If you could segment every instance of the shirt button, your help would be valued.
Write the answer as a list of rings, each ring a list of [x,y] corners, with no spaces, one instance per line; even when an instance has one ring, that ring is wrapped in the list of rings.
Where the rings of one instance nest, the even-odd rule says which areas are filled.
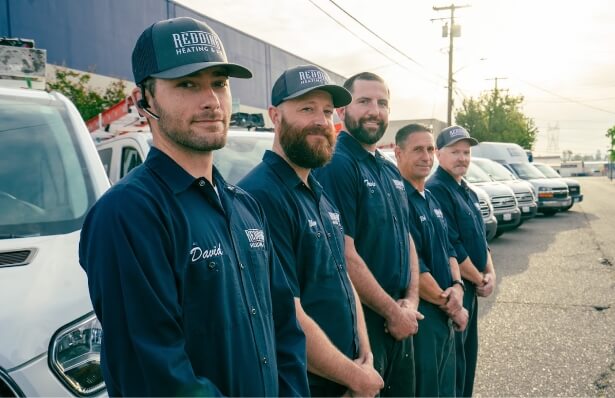
[[[268,364],[268,359],[267,357],[263,357],[262,359],[262,363],[264,364]]]
[[[343,270],[343,266],[340,264],[338,264],[338,268],[339,270]]]
[[[376,192],[372,189],[370,189],[370,193],[374,194],[372,193]]]
[[[201,180],[199,182],[199,186],[203,187],[204,185],[205,187],[205,181]]]
[[[332,237],[332,234],[331,233],[327,233],[327,237],[330,238]]]
[[[393,217],[394,222],[397,222],[397,218],[398,217],[394,216]]]
[[[387,192],[387,196],[390,197],[391,197],[391,194]]]
[[[216,267],[216,263],[215,262],[211,262],[208,264],[208,268],[210,269],[214,269]]]
[[[321,233],[319,232],[318,231],[316,235],[318,239],[319,238],[321,237]]]
[[[244,270],[243,269],[245,268],[243,264],[244,263],[240,263],[239,265],[240,269]]]
[[[253,307],[252,306],[251,313],[252,315],[256,315],[257,312],[255,308]]]

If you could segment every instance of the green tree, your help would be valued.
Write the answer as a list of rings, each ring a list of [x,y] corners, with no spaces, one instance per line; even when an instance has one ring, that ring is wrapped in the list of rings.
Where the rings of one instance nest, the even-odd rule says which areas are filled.
[[[615,150],[614,152],[615,144],[615,126],[614,126],[607,130],[606,137],[609,138],[610,142],[610,146],[609,153],[611,161],[615,161]]]
[[[526,149],[531,149],[536,139],[537,130],[533,120],[523,114],[521,108],[524,98],[520,96],[512,96],[507,93],[503,94],[498,90],[494,90],[488,93],[482,94],[478,99],[472,98],[464,100],[461,109],[457,110],[455,119],[457,124],[467,129],[473,137],[480,141],[510,142],[518,144]]]
[[[125,98],[125,91],[126,87],[123,81],[119,80],[113,82],[107,87],[103,93],[88,86],[91,76],[88,74],[81,74],[71,70],[58,68],[55,74],[55,80],[47,83],[47,89],[57,91],[63,94],[73,102],[84,120],[90,119]]]

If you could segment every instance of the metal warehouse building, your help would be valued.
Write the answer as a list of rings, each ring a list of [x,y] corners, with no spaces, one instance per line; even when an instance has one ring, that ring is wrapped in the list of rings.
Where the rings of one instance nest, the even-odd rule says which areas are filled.
[[[132,81],[131,55],[134,44],[139,35],[146,27],[159,20],[175,17],[186,16],[204,20],[217,32],[225,46],[229,61],[247,66],[255,76],[250,80],[234,79],[232,83],[233,100],[235,104],[266,110],[270,103],[270,90],[275,80],[286,68],[310,62],[185,7],[167,0],[0,0],[0,36],[33,39],[37,47],[47,49],[47,63]],[[331,78],[338,83],[343,83],[344,77],[328,71]]]

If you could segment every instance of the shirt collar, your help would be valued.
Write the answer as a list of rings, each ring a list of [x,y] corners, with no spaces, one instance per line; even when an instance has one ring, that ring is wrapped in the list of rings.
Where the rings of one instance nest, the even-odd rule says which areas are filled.
[[[263,156],[263,162],[267,164],[289,189],[294,189],[295,187],[303,185],[303,181],[299,177],[294,169],[290,166],[286,160],[276,153],[270,150],[266,150]],[[308,175],[308,179],[309,187],[316,195],[319,198],[322,192],[322,188],[319,182],[313,177],[311,171]]]
[[[338,144],[346,148],[356,157],[361,160],[367,158],[372,157],[370,153],[359,143],[359,141],[347,132],[342,130],[338,136]]]
[[[146,164],[154,173],[158,175],[165,184],[176,194],[185,190],[199,179],[192,176],[164,152],[152,146],[146,160]],[[213,179],[217,188],[219,193],[222,194],[222,188],[229,191],[234,192],[234,187],[226,183],[214,165],[213,167]]]

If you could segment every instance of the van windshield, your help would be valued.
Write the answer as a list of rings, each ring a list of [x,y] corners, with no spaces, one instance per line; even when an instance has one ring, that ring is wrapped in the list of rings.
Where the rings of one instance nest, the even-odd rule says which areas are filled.
[[[27,97],[0,95],[0,239],[5,238],[52,235],[69,233],[80,229],[86,212],[94,201],[93,191],[84,162],[74,137],[75,129],[62,102]]]
[[[540,179],[545,177],[536,167],[529,163],[511,163],[510,165],[518,175],[521,179]]]
[[[465,178],[468,182],[473,183],[492,182],[493,180],[484,171],[474,164],[470,163],[466,173]]]
[[[235,184],[257,165],[261,162],[264,152],[272,147],[273,141],[273,134],[264,132],[262,133],[255,132],[242,136],[228,133],[226,146],[214,152],[214,163],[218,170],[228,183]]]
[[[471,161],[492,177],[495,181],[506,181],[515,180],[515,176],[508,170],[505,167],[494,161],[483,159],[477,159],[475,158]]]
[[[539,169],[541,173],[545,175],[548,178],[561,178],[561,177],[554,169],[547,165],[543,164],[534,164],[535,167]]]

